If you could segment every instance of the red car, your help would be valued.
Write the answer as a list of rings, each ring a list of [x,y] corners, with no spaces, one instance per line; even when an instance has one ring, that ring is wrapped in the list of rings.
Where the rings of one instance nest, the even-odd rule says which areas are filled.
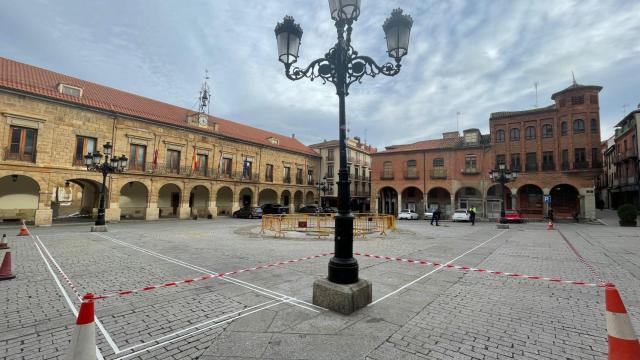
[[[525,220],[517,210],[506,210],[504,219],[502,219],[501,223],[523,223],[526,221]]]

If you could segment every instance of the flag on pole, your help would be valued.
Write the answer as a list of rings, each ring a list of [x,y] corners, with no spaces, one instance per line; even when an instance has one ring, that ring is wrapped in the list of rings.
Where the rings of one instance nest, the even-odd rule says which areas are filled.
[[[198,165],[196,148],[196,144],[194,143],[193,147],[192,164],[192,172],[194,172],[198,169]]]
[[[156,170],[158,165],[159,144],[159,143],[159,140],[155,147],[153,154],[153,158],[152,163],[153,170]]]

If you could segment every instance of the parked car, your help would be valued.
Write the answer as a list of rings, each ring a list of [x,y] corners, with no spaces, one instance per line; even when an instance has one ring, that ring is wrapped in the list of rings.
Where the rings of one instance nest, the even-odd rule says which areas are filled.
[[[321,213],[337,213],[338,211],[338,209],[334,207],[324,207],[326,208],[322,208]]]
[[[261,206],[263,214],[288,214],[289,212],[289,208],[280,204],[265,204]]]
[[[256,218],[262,218],[263,212],[261,207],[245,207],[238,210],[236,211],[231,215],[235,218],[247,218],[251,219]]]
[[[416,220],[418,219],[418,215],[415,211],[406,209],[404,210],[403,210],[399,213],[398,218],[400,220],[404,219],[409,220]]]
[[[503,220],[500,222],[507,223],[523,223],[526,221],[525,220],[520,213],[516,210],[505,210],[505,216]]]
[[[316,205],[309,205],[302,207],[296,212],[300,213],[315,214],[319,212],[319,207]]]
[[[425,220],[429,220],[432,219],[433,215],[434,209],[426,209],[424,214],[424,218]]]
[[[456,209],[452,217],[452,221],[454,222],[461,221],[470,221],[469,214],[466,209]]]

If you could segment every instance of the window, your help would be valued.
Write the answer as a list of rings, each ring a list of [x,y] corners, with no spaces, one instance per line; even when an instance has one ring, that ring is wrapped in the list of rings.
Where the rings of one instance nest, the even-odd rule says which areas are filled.
[[[252,170],[252,161],[248,159],[245,159],[243,163],[243,169],[242,178],[245,179],[249,179],[251,178],[253,173]]]
[[[90,153],[94,153],[96,149],[96,145],[97,139],[93,138],[81,136],[76,136],[76,149],[75,154],[74,161],[73,165],[80,166],[84,166],[84,156]]]
[[[59,92],[68,95],[76,97],[81,97],[82,95],[82,88],[64,84],[59,84],[58,88]]]
[[[465,172],[476,172],[476,163],[477,165],[476,155],[466,155],[465,158]]]
[[[411,160],[407,161],[407,169],[406,178],[411,179],[416,179],[418,178],[417,167],[417,161],[415,160]]]
[[[273,165],[271,164],[266,164],[265,177],[265,181],[268,182],[273,182]]]
[[[586,168],[587,162],[586,157],[585,148],[576,148],[575,150],[574,148],[574,153],[575,169],[581,169]]]
[[[542,127],[542,137],[545,138],[549,138],[553,137],[553,128],[551,124],[544,124]]]
[[[562,165],[561,163],[562,170],[568,170],[569,168],[568,150],[567,149],[563,149],[565,150],[562,150]]]
[[[313,185],[314,183],[313,174],[313,170],[309,169],[307,172],[307,184],[309,185]]]
[[[537,171],[537,157],[535,152],[531,152],[526,154],[526,158],[525,171]]]
[[[382,178],[385,179],[393,179],[392,164],[390,161],[385,161],[383,164],[383,169]]]
[[[303,184],[303,169],[301,168],[296,168],[296,184],[300,185]]]
[[[535,127],[531,126],[530,126],[525,129],[525,138],[528,140],[534,139],[536,138],[536,134]]]
[[[7,160],[15,160],[35,162],[37,135],[37,130],[34,129],[11,126],[11,137],[9,149],[7,156]]]
[[[566,121],[562,121],[561,126],[561,135],[564,136],[568,135],[568,125]]]
[[[521,169],[521,165],[520,154],[511,154],[511,162],[510,169],[515,171],[519,171]]]
[[[546,151],[542,153],[543,157],[542,170],[555,170],[555,164],[553,158],[553,152],[551,151]]]
[[[442,158],[434,158],[432,164],[433,162],[433,167],[444,167],[444,159]]]
[[[584,96],[582,95],[578,96],[572,96],[571,99],[571,104],[574,105],[579,105],[584,104]]]
[[[229,177],[232,175],[232,158],[223,156],[222,160],[220,164],[219,173],[224,176]]]
[[[196,170],[199,174],[203,175],[207,175],[208,161],[208,155],[206,154],[197,154],[196,157],[197,164],[197,168]]]
[[[328,149],[327,161],[334,161],[334,149]]]
[[[590,103],[593,104],[598,104],[598,96],[596,95],[590,95]]]
[[[137,144],[130,144],[130,150],[128,167],[130,171],[131,170],[144,171],[145,169],[146,155],[146,146]]]
[[[181,151],[168,149],[167,151],[166,162],[166,170],[172,173],[179,173],[180,163],[180,152]]]
[[[575,134],[584,132],[584,121],[581,119],[575,119],[573,122],[573,133]]]
[[[496,155],[496,169],[499,165],[503,164],[506,164],[506,156],[503,154],[499,155]]]
[[[284,169],[283,178],[283,182],[286,183],[291,183],[291,169],[289,166],[285,166]]]
[[[496,143],[503,143],[505,135],[504,130],[498,130],[496,133]]]
[[[591,133],[597,133],[598,131],[598,124],[596,119],[594,118],[592,118],[590,122],[590,127]]]
[[[334,168],[333,164],[328,164],[327,168],[327,172],[326,177],[329,178],[333,178],[334,176]]]
[[[511,129],[510,130],[510,141],[519,141],[520,137],[519,129],[517,128],[513,128]]]

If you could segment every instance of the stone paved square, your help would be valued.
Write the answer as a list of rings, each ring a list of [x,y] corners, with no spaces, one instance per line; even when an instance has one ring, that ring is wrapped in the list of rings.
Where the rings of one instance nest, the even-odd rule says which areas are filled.
[[[326,274],[329,255],[200,281],[96,301],[97,340],[100,356],[106,359],[232,359],[236,358],[297,359],[604,359],[608,350],[603,288],[501,276],[443,268],[394,260],[357,256],[361,277],[373,282],[373,304],[347,317],[311,305],[312,282]],[[109,233],[89,233],[87,224],[33,228],[29,237],[14,237],[15,227],[2,227],[12,249],[14,280],[1,282],[0,359],[62,359],[70,341],[80,297],[89,292],[100,295],[300,258],[333,251],[333,239],[291,234],[281,238],[259,233],[260,220],[220,219],[191,221],[124,222],[110,225]],[[640,238],[636,229],[592,223],[583,224],[559,223],[552,232],[542,223],[511,225],[509,230],[496,229],[495,223],[482,222],[475,224],[445,222],[437,228],[425,221],[400,221],[397,229],[386,236],[373,235],[354,241],[355,252],[465,266],[483,269],[597,283],[603,280],[617,284],[635,328],[640,330]],[[579,260],[569,244],[592,266],[592,270]]]

